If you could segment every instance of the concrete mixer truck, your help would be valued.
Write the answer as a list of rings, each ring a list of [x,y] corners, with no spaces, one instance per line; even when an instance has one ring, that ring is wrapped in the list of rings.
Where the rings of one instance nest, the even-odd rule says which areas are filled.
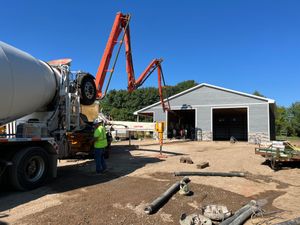
[[[57,171],[57,159],[72,157],[82,153],[88,154],[92,151],[93,127],[85,115],[81,113],[83,105],[94,105],[96,99],[101,100],[106,94],[122,44],[125,43],[126,55],[126,69],[128,76],[128,88],[130,92],[141,86],[154,70],[158,71],[159,94],[164,111],[168,106],[164,101],[161,82],[164,81],[161,66],[162,59],[154,59],[143,72],[137,80],[135,80],[132,59],[129,29],[130,14],[117,13],[112,29],[95,78],[91,74],[81,71],[70,71],[71,59],[54,60],[47,63],[5,43],[0,42],[0,127],[6,125],[5,133],[0,136],[0,182],[10,183],[15,189],[26,190],[38,187],[49,177],[56,177]],[[112,69],[108,70],[114,47],[118,43],[120,44]],[[110,75],[104,92],[101,91],[108,71]],[[123,35],[120,41],[118,39],[123,30]],[[96,104],[95,110],[100,109]]]
[[[72,149],[69,137],[80,134],[86,139],[81,141],[88,143],[88,148],[91,149],[93,128],[85,121],[85,117],[80,114],[80,104],[88,105],[93,104],[96,98],[96,89],[93,75],[81,71],[71,72],[70,67],[71,60],[67,59],[52,61],[47,63],[36,59],[30,55],[5,43],[0,42],[0,126],[6,124],[5,135],[0,136],[0,179],[10,182],[14,188],[22,190],[31,189],[40,186],[47,177],[56,177],[57,158],[64,158],[74,156],[77,152]]]

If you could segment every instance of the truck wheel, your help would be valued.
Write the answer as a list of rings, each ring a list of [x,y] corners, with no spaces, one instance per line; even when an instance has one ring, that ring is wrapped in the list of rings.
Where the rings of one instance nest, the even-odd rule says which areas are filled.
[[[80,86],[80,93],[81,91],[80,99],[80,103],[84,105],[90,105],[94,103],[96,99],[96,88],[94,80],[92,76],[90,75],[86,75],[81,79]]]
[[[9,176],[12,184],[15,189],[20,190],[28,190],[36,188],[40,186],[45,180],[47,178],[49,162],[48,161],[48,156],[46,152],[43,148],[39,147],[28,147],[17,152],[14,156],[12,160],[13,164],[10,168],[9,172]]]
[[[278,163],[274,157],[272,157],[270,161],[270,165],[273,170],[276,171],[280,169],[279,163]]]

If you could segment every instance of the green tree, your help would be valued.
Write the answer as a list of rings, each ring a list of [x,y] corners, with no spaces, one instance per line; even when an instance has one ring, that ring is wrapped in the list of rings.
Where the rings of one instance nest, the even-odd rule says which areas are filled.
[[[286,134],[289,136],[300,135],[300,102],[295,102],[297,103],[292,104],[292,106],[288,108],[282,106],[278,106],[276,107],[275,116],[275,125],[276,133],[277,135]],[[262,97],[267,97],[262,94],[258,91],[256,89],[253,93],[253,95],[254,95]]]
[[[168,97],[176,94],[193,87],[197,85],[197,83],[193,80],[189,80],[181,82],[174,86],[167,86],[166,88],[166,92],[165,96],[169,96]]]
[[[134,117],[133,112],[137,110],[157,102],[161,99],[159,99],[158,89],[153,87],[148,87],[146,88],[141,88],[136,90],[129,94],[127,90],[111,90],[106,96],[100,103],[100,106],[102,110],[106,115],[110,115],[114,120],[126,120],[133,121]],[[176,94],[194,86],[198,84],[193,80],[188,80],[178,83],[177,85],[164,87],[164,97],[170,96]]]
[[[258,91],[256,89],[253,93],[253,95],[255,95],[261,97],[267,97],[265,96]]]
[[[292,128],[295,135],[300,136],[300,102],[296,102],[292,104],[288,111],[288,119],[289,123]]]
[[[276,108],[275,119],[276,117],[275,122],[276,131],[277,135],[279,135],[284,134],[288,132],[288,128],[290,130],[288,125],[287,114],[287,110],[286,108],[281,106],[277,106]]]
[[[279,135],[283,133],[287,133],[288,136],[300,136],[300,102],[295,102],[297,103],[293,103],[290,107],[286,108],[282,106],[280,106],[276,107],[276,118],[275,123],[277,135]]]

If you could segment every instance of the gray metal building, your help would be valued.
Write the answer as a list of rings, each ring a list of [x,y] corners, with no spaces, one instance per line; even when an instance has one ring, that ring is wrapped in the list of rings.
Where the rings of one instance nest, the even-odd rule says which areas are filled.
[[[241,141],[247,141],[252,143],[262,141],[275,140],[275,118],[274,113],[275,101],[271,99],[261,97],[228,89],[204,83],[170,97],[169,100],[172,111],[164,112],[159,102],[134,112],[138,120],[140,116],[153,116],[153,121],[166,121],[166,127],[165,136],[168,136],[169,138],[182,136],[182,132],[188,138],[207,141],[216,140],[229,140],[232,136]]]

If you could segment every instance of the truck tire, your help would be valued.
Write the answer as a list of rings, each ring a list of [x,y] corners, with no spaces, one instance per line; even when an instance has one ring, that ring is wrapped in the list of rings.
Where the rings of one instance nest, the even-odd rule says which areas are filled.
[[[87,74],[83,76],[80,82],[80,103],[84,105],[90,105],[94,103],[96,99],[96,94],[97,94],[96,90],[96,86],[94,80],[94,79],[91,75]]]
[[[276,161],[276,160],[273,156],[270,161],[270,165],[273,170],[275,171],[280,170],[280,166],[278,161]]]
[[[9,173],[10,180],[12,185],[15,189],[24,191],[25,190],[29,190],[34,189],[42,185],[47,178],[49,163],[49,158],[47,152],[43,148],[39,147],[29,147],[16,152],[12,160],[13,164],[10,168]]]

